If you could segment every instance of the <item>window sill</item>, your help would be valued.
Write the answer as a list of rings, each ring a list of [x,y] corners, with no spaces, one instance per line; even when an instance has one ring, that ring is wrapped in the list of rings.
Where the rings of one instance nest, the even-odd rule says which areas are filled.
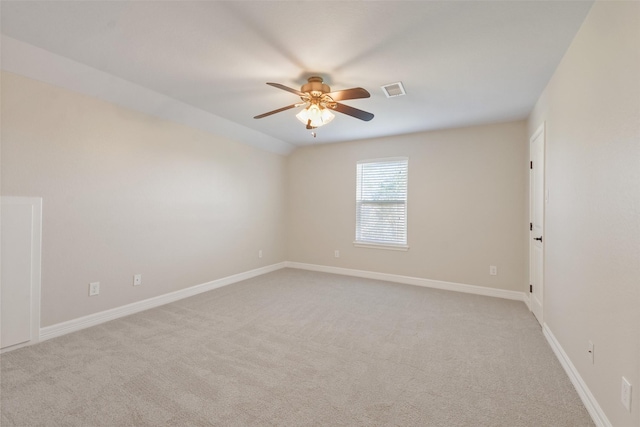
[[[353,241],[354,247],[358,247],[376,249],[390,250],[399,251],[408,251],[409,247],[408,245],[390,244],[378,243],[374,243],[358,241]]]

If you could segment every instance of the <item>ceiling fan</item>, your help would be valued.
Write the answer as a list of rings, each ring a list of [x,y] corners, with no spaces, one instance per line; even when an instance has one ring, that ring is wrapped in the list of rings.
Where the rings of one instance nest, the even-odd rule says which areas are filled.
[[[312,76],[308,78],[308,83],[304,84],[299,91],[277,83],[267,83],[268,85],[296,94],[301,98],[301,102],[295,103],[254,117],[254,119],[258,119],[293,108],[305,106],[296,116],[301,122],[305,124],[307,129],[314,129],[330,122],[334,117],[332,110],[357,118],[364,121],[369,121],[375,116],[368,112],[342,104],[339,101],[364,98],[370,98],[370,93],[366,90],[359,87],[332,92],[329,86],[323,83],[323,79],[318,76]]]

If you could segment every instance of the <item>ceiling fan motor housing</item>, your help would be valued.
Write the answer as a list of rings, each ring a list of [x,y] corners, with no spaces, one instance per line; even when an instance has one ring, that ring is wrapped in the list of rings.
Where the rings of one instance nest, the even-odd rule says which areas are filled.
[[[301,92],[309,93],[315,96],[319,96],[325,93],[331,92],[330,87],[323,83],[323,79],[317,76],[313,76],[308,78],[308,83],[304,84],[301,88]]]

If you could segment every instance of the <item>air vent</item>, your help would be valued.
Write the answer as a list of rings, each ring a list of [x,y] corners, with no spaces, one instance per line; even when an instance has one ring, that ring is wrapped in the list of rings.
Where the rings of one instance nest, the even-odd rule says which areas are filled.
[[[402,96],[406,94],[405,90],[401,82],[397,82],[395,83],[384,85],[381,87],[386,96],[386,97],[390,98],[393,97]]]

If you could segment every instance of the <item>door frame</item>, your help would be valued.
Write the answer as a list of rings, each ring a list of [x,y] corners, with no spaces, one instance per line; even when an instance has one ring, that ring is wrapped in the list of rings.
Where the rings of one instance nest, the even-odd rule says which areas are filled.
[[[6,205],[26,205],[31,206],[32,217],[31,218],[31,268],[30,283],[31,291],[30,324],[30,340],[25,342],[1,349],[0,353],[2,353],[39,342],[40,334],[41,288],[42,227],[42,198],[30,197],[23,197],[3,196],[0,198],[2,207]],[[2,234],[1,225],[0,227],[0,239]],[[2,298],[1,291],[0,298]]]
[[[542,188],[540,194],[541,196],[539,201],[542,205],[542,236],[545,237],[546,209],[547,198],[546,179],[546,122],[543,121],[529,139],[529,159],[531,163],[535,160],[532,157],[532,144],[538,137],[542,136]],[[532,292],[528,292],[528,304],[529,308],[534,314],[539,323],[543,326],[544,308],[545,259],[545,239],[541,243],[542,257],[539,275],[539,282],[541,298],[539,311],[534,305]],[[533,239],[533,232],[530,228],[528,235],[529,267],[529,281],[530,287],[533,283],[533,269],[534,264],[533,260],[535,243]],[[533,202],[534,196],[533,167],[529,167],[529,222],[533,224],[533,210],[534,206]]]

